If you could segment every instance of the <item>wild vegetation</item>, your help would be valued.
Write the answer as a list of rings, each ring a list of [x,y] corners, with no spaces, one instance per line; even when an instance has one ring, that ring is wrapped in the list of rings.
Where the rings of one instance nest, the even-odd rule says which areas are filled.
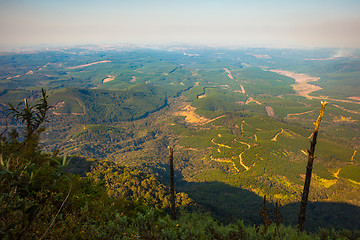
[[[169,184],[169,172],[167,146],[174,146],[174,174],[177,190],[182,192],[180,199],[201,210],[211,212],[212,216],[224,223],[231,223],[233,219],[242,219],[246,225],[261,224],[258,212],[266,194],[270,210],[280,201],[285,224],[295,225],[297,217],[306,163],[305,155],[320,99],[328,98],[327,112],[322,122],[321,137],[318,141],[316,163],[313,171],[307,219],[312,225],[305,225],[305,229],[314,232],[323,227],[339,229],[358,229],[360,224],[355,216],[359,215],[359,135],[360,107],[357,88],[357,59],[351,57],[320,61],[308,59],[334,54],[332,49],[319,51],[253,49],[235,50],[217,49],[153,50],[143,49],[116,51],[94,51],[83,48],[29,53],[7,53],[0,56],[0,92],[1,124],[3,131],[6,125],[21,128],[21,123],[7,117],[7,102],[15,106],[25,98],[35,100],[41,97],[41,88],[47,89],[49,105],[53,106],[48,112],[48,122],[43,123],[46,129],[42,134],[39,147],[46,152],[60,151],[62,155],[77,155],[68,163],[76,165],[75,172],[86,176],[84,168],[99,169],[98,177],[89,172],[98,182],[106,185],[108,189],[102,191],[111,197],[126,195],[126,201],[146,201],[161,209],[168,200],[168,193],[164,186]],[[321,86],[321,90],[309,94],[310,98],[297,95],[292,86],[294,79],[269,71],[282,69],[321,78],[316,82],[309,83]],[[114,181],[126,184],[128,177],[135,177],[134,184],[120,189]],[[156,187],[144,198],[139,197],[148,190],[144,186]],[[64,189],[62,196],[56,206],[60,206],[69,191]],[[260,51],[272,58],[256,58]],[[89,161],[81,160],[86,158],[102,159]],[[106,179],[104,173],[110,174]]]
[[[288,227],[281,225],[282,217],[278,205],[273,209],[274,221],[270,219],[270,211],[266,206],[264,197],[264,207],[259,211],[265,225],[252,227],[246,226],[240,221],[226,225],[220,224],[208,215],[186,212],[182,212],[177,220],[171,220],[163,208],[169,205],[164,196],[165,189],[152,175],[144,177],[144,173],[106,161],[86,164],[86,159],[79,158],[70,165],[67,157],[58,157],[56,151],[52,155],[42,152],[39,148],[39,135],[44,129],[40,126],[44,121],[49,108],[46,95],[44,91],[39,104],[29,105],[25,99],[25,106],[10,107],[10,114],[15,119],[24,124],[24,130],[20,132],[14,129],[2,131],[1,140],[0,184],[2,191],[0,199],[0,235],[2,239],[42,239],[46,238],[59,239],[67,238],[72,239],[226,239],[308,239],[319,238],[324,239],[330,236],[334,239],[355,239],[360,236],[360,232],[341,231],[337,232],[323,229],[317,234],[307,234],[297,232],[294,227]],[[91,168],[86,177],[69,173],[69,171],[79,171],[84,175],[87,169]],[[155,203],[155,199],[160,200],[160,205]],[[177,207],[185,202],[181,200]],[[78,164],[85,165],[79,168]]]

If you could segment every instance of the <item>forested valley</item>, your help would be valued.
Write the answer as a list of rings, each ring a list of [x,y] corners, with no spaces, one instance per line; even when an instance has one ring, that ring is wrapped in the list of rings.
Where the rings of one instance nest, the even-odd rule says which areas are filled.
[[[360,91],[359,80],[360,66],[356,56],[324,60],[310,60],[326,57],[334,53],[333,49],[312,50],[250,49],[235,50],[200,48],[179,49],[175,48],[161,50],[143,49],[92,49],[82,48],[50,50],[28,53],[5,53],[0,56],[1,150],[1,236],[7,239],[73,238],[80,239],[294,239],[357,239],[359,235],[360,195],[360,155],[359,151]],[[306,152],[322,100],[329,101],[319,132],[305,227],[306,232],[298,233],[296,227],[302,188],[304,183],[307,157]],[[177,220],[170,219],[170,206],[168,145],[174,148],[175,179]],[[45,99],[50,108],[46,110],[46,120],[38,117]],[[32,118],[25,118],[26,103],[33,107]]]

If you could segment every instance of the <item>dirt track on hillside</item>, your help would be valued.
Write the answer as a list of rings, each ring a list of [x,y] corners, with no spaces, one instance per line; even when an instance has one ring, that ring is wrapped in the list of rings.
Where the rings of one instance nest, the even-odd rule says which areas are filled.
[[[316,110],[312,110],[304,112],[300,113],[297,113],[287,114],[286,118],[289,118],[291,116],[299,116],[305,114],[314,112]]]
[[[283,130],[285,129],[281,128],[281,131],[276,134],[271,140],[272,141],[277,141],[277,137],[285,131]]]
[[[85,67],[101,63],[107,63],[112,61],[106,60],[102,60],[104,61],[99,61],[87,64],[79,65],[71,67],[66,67],[66,69],[74,69],[78,68]]]
[[[248,148],[243,151],[239,154],[239,162],[241,166],[245,168],[245,169],[247,172],[250,168],[246,166],[243,162],[243,158],[242,157],[243,153],[251,148],[251,144],[250,146],[248,143],[236,140],[235,138],[234,140],[242,144],[247,146]]]

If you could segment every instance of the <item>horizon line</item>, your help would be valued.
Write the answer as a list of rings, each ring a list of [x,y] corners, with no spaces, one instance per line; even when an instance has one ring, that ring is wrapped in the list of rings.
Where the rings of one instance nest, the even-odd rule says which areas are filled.
[[[43,43],[14,46],[0,46],[0,51],[3,52],[41,51],[72,48],[92,48],[97,49],[102,48],[106,49],[107,48],[158,48],[183,47],[211,48],[216,49],[216,48],[227,49],[262,49],[260,48],[269,49],[301,49],[305,50],[318,49],[344,49],[359,50],[360,47],[349,47],[327,46],[314,46],[298,45],[276,44],[215,44],[180,42],[156,43],[133,43],[129,42],[109,43],[85,43],[70,43],[66,44],[48,43]]]

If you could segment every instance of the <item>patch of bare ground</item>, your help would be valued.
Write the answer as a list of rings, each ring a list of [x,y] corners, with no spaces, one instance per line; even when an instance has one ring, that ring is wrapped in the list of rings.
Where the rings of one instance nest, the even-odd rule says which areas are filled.
[[[213,144],[218,146],[227,148],[231,149],[231,147],[223,144],[221,144],[214,142],[214,137],[211,141]]]
[[[102,60],[104,61],[99,61],[87,64],[79,65],[71,67],[66,67],[66,69],[74,69],[78,68],[85,67],[101,63],[107,63],[112,61],[106,60]]]
[[[230,71],[226,68],[224,68],[225,71],[230,79],[234,79]]]
[[[51,112],[55,115],[70,115],[70,113],[63,113]]]
[[[209,119],[200,116],[195,113],[196,108],[191,106],[192,105],[188,105],[183,108],[179,112],[175,113],[175,115],[180,116],[185,116],[185,120],[187,123],[196,124],[198,124],[197,125],[206,123]]]
[[[334,104],[331,104],[334,106],[341,109],[350,113],[359,114],[360,114],[360,112],[354,111],[355,110],[350,110],[338,105]]]
[[[334,117],[336,118],[332,121],[335,123],[350,123],[358,121],[356,120],[355,120],[350,117],[347,117],[341,116],[339,117]]]
[[[256,100],[251,97],[247,97],[249,98],[247,99],[245,104],[247,105],[248,104],[251,102],[254,102],[258,104],[258,105],[262,105],[262,103],[260,103],[260,102]]]
[[[274,110],[271,106],[266,106],[265,108],[268,116],[271,117],[276,118],[276,116]]]
[[[80,116],[85,115],[84,113],[61,113],[53,112],[54,115],[71,115],[69,114],[74,115]]]
[[[245,90],[243,86],[241,85],[240,85],[242,93],[245,94]]]
[[[31,70],[29,71],[24,74],[29,75],[33,74],[33,71]]]
[[[339,59],[336,57],[331,57],[327,58],[306,58],[303,60],[315,61],[319,61],[330,60]]]
[[[255,57],[259,59],[269,59],[272,58],[268,55],[262,55],[258,54],[246,53],[247,54]]]
[[[295,84],[291,85],[298,95],[311,99],[315,97],[309,96],[310,92],[311,93],[319,90],[323,88],[308,83],[310,82],[317,81],[321,78],[317,77],[313,77],[305,74],[290,72],[292,71],[280,70],[268,70],[285,76],[286,76],[290,77],[294,79],[295,79]]]
[[[15,75],[17,76],[7,77],[6,80],[10,80],[11,79],[20,77],[20,75]]]
[[[198,149],[194,148],[186,148],[189,150],[194,151],[198,151]]]
[[[348,99],[355,100],[356,101],[360,101],[360,97],[358,96],[354,96],[352,97],[348,97]]]
[[[245,124],[249,125],[246,123],[245,123],[244,119],[241,124],[240,130],[241,128],[241,133],[244,133],[244,130],[243,125]]]
[[[220,115],[222,116],[219,116],[209,120],[203,124],[205,124],[210,123],[218,119],[225,117],[225,115]]]
[[[214,161],[224,163],[230,163],[232,164],[234,169],[238,172],[239,172],[239,169],[238,169],[233,161],[227,159],[213,158],[211,155],[210,158],[213,162]]]
[[[116,76],[111,75],[107,75],[107,78],[103,79],[103,83],[109,82],[114,80]]]
[[[57,113],[54,113],[54,109],[55,110],[64,106],[65,102],[63,101],[59,102],[58,101],[55,105],[55,106],[52,107],[52,110],[55,115]]]
[[[132,76],[131,80],[128,82],[132,83],[136,81],[136,77],[134,76]]]
[[[354,152],[352,156],[350,161],[353,162],[356,154],[357,152],[357,150],[354,150]]]
[[[200,99],[206,97],[206,94],[200,94],[202,95],[198,95],[197,98]]]
[[[338,99],[329,98],[328,96],[323,96],[317,97],[313,96],[315,97],[311,97],[315,99],[328,100],[339,102],[349,103],[360,104],[360,101],[355,100],[358,98],[356,97],[348,97],[349,99],[356,98],[354,99],[355,101],[350,100]]]
[[[287,114],[286,118],[290,118],[290,116],[297,116],[310,113],[314,112],[316,110],[312,110],[304,112],[301,113],[297,113]]]
[[[336,178],[340,178],[338,176],[340,172],[341,168],[336,171],[338,172],[333,173],[333,176]]]
[[[181,111],[175,113],[176,116],[185,116],[185,122],[196,125],[202,125],[213,122],[214,121],[221,118],[225,117],[225,115],[223,115],[210,119],[203,117],[200,116],[195,113],[196,108],[191,106],[192,105],[187,105],[181,109]]]

